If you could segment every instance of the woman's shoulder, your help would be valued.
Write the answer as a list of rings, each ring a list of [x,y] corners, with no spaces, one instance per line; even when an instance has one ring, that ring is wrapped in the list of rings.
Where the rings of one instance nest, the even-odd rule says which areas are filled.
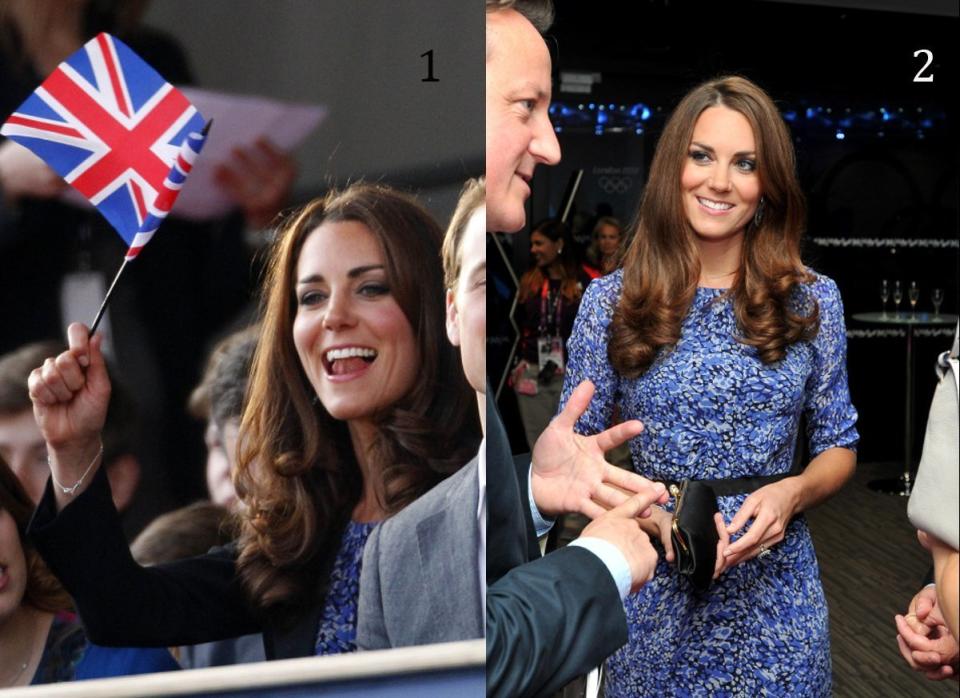
[[[615,301],[619,298],[623,285],[623,269],[619,269],[605,276],[602,276],[593,280],[588,284],[585,296],[590,296],[595,302],[604,301]]]
[[[796,286],[797,300],[804,304],[814,301],[821,305],[840,305],[840,293],[836,282],[830,277],[817,271],[810,267],[804,267],[810,279]]]

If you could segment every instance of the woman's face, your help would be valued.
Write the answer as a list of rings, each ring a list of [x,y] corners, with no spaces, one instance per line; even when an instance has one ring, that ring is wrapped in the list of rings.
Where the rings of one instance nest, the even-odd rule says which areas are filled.
[[[534,258],[537,266],[542,268],[547,267],[556,260],[562,248],[562,240],[553,241],[544,234],[535,231],[530,235],[531,254]]]
[[[706,241],[718,241],[741,233],[754,215],[761,195],[754,134],[749,122],[742,114],[724,106],[716,106],[704,110],[696,122],[681,176],[681,191],[687,220],[700,239]]]
[[[19,607],[22,601],[26,588],[27,576],[26,563],[16,524],[12,516],[5,509],[0,509],[0,624],[8,620]]]
[[[609,256],[616,253],[620,244],[621,238],[620,231],[615,225],[605,224],[599,227],[597,235],[597,242],[599,250],[603,256]]]
[[[387,279],[385,261],[376,237],[363,223],[353,221],[323,223],[307,236],[297,263],[295,285],[297,310],[293,326],[293,339],[302,366],[315,392],[331,416],[340,420],[364,419],[395,403],[409,391],[421,366],[412,328],[393,295]]]

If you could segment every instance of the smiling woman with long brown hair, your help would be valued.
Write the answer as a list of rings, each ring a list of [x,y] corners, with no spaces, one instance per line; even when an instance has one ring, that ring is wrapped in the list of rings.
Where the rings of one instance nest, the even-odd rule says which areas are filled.
[[[770,96],[749,80],[729,76],[698,85],[681,101],[664,128],[650,171],[633,237],[620,270],[593,282],[585,293],[569,346],[570,357],[561,408],[581,380],[594,380],[597,393],[576,429],[589,434],[606,428],[616,405],[623,417],[643,420],[646,429],[630,443],[633,468],[644,477],[676,484],[684,480],[701,481],[717,495],[716,554],[695,584],[676,570],[671,535],[674,504],[654,510],[640,525],[666,550],[652,581],[626,600],[630,642],[608,661],[607,696],[662,695],[665,690],[686,694],[829,696],[831,668],[826,604],[809,530],[802,512],[837,492],[853,474],[858,437],[847,382],[843,306],[835,282],[802,265],[799,244],[805,219],[790,135]],[[805,416],[811,461],[802,472],[791,467],[801,416]],[[710,532],[710,511],[700,510]]]
[[[99,335],[90,340],[81,324],[69,327],[71,349],[32,373],[30,384],[37,419],[48,443],[54,484],[41,504],[32,530],[39,549],[72,593],[92,637],[103,642],[173,645],[189,644],[264,630],[267,658],[353,651],[359,569],[365,539],[376,522],[394,513],[466,462],[480,440],[477,416],[454,351],[444,339],[445,308],[440,258],[441,229],[415,200],[388,187],[358,184],[312,202],[287,222],[275,243],[266,281],[260,336],[240,431],[237,490],[244,503],[240,536],[234,547],[187,561],[145,569],[132,564],[105,495],[108,489],[99,469],[99,431],[109,397],[109,383],[103,370]],[[96,555],[107,574],[90,575],[88,561]]]

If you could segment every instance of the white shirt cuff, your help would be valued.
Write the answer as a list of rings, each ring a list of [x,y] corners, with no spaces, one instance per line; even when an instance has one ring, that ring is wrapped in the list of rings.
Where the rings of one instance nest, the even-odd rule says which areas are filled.
[[[536,505],[532,489],[532,463],[528,471],[528,492],[529,506],[537,538],[540,538],[548,533],[556,521],[543,517]]]
[[[603,539],[592,537],[581,537],[572,541],[569,545],[584,548],[596,555],[601,561],[611,575],[618,588],[621,600],[627,596],[632,585],[632,578],[628,561],[621,551],[613,544]]]

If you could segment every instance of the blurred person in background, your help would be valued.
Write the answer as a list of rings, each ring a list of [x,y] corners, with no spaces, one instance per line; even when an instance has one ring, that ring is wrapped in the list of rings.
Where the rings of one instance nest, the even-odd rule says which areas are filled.
[[[583,292],[590,279],[576,258],[568,227],[558,219],[548,219],[537,224],[530,236],[530,248],[533,265],[521,278],[518,291],[516,319],[520,329],[519,362],[511,374],[511,381],[516,393],[528,444],[531,448],[556,413],[566,358],[566,346]]]
[[[39,502],[49,476],[46,445],[34,418],[27,383],[30,372],[47,358],[66,349],[66,345],[58,341],[48,341],[29,344],[0,357],[0,454],[7,462],[34,503]],[[133,447],[138,439],[137,411],[126,391],[118,384],[115,389],[104,428],[104,460],[115,506],[121,512],[127,511],[135,500],[141,475],[141,466]],[[125,519],[125,529],[128,535],[135,533],[137,526],[128,524]]]
[[[173,670],[180,668],[166,649],[106,648],[91,644],[73,610],[71,599],[40,557],[25,533],[33,508],[33,503],[6,463],[0,457],[0,688]]]
[[[587,268],[592,278],[608,274],[615,270],[619,264],[621,255],[621,248],[623,241],[623,229],[619,220],[611,216],[603,216],[598,219],[594,225],[590,244],[586,253]]]

